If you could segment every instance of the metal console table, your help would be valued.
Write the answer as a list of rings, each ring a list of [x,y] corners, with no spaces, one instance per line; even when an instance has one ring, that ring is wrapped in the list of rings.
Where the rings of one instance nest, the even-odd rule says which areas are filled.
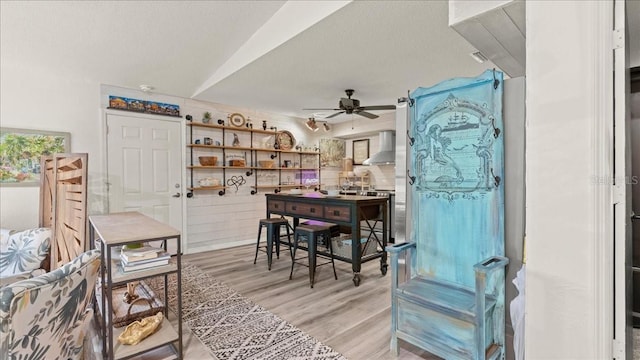
[[[163,347],[168,346],[177,358],[182,359],[183,350],[182,335],[181,267],[180,232],[169,226],[137,212],[125,212],[106,215],[95,215],[89,217],[90,225],[90,243],[92,247],[100,245],[102,261],[99,291],[99,299],[95,302],[101,314],[101,326],[103,342],[103,356],[107,359],[126,359],[133,358],[143,353]],[[163,323],[155,333],[136,345],[123,345],[117,342],[117,337],[126,328],[113,328],[113,296],[112,291],[114,286],[125,285],[129,282],[158,276],[164,276],[164,300],[165,306]],[[112,248],[119,247],[126,244],[153,241],[162,241],[166,251],[168,240],[173,240],[177,242],[177,257],[167,265],[163,265],[143,270],[124,273],[117,265],[116,261],[112,257]],[[177,277],[177,331],[168,319],[168,275],[175,273]]]

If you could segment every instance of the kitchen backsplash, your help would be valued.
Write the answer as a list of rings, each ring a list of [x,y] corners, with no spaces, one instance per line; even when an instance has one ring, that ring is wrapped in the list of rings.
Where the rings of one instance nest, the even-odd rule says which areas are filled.
[[[379,189],[390,190],[395,188],[395,165],[381,165],[379,166],[370,166],[364,167],[369,169],[371,179],[371,183],[375,185],[375,189]]]
[[[360,169],[364,169],[369,171],[370,181],[374,189],[382,189],[387,190],[394,189],[395,179],[395,165],[381,165],[379,166],[354,166],[354,170],[356,173]],[[338,186],[338,178],[341,168],[322,168],[321,173],[322,182],[324,189],[328,186]]]

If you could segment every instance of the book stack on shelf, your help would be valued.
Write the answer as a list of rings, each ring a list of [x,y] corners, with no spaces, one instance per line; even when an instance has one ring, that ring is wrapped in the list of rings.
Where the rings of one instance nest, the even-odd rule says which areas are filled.
[[[146,245],[142,247],[133,249],[127,249],[123,248],[120,255],[122,270],[126,272],[141,270],[147,269],[168,264],[170,259],[170,254],[163,249]]]

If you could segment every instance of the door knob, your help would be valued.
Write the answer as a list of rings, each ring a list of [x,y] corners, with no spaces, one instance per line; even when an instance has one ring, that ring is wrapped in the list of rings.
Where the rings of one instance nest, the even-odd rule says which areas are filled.
[[[179,193],[177,193],[171,196],[177,198],[181,197],[181,193],[177,192]]]

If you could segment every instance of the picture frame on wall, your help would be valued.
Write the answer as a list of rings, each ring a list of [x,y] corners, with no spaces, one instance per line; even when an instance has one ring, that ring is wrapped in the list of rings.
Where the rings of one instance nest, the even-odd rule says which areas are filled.
[[[319,143],[320,155],[320,164],[322,168],[337,168],[341,166],[341,161],[345,158],[346,154],[346,141],[341,139],[335,139],[332,138],[328,139],[320,139]]]
[[[356,165],[362,165],[365,160],[369,158],[369,139],[363,139],[361,140],[355,140],[352,142],[353,164]]]
[[[109,109],[113,109],[136,112],[170,116],[176,117],[180,117],[180,109],[179,105],[173,104],[168,104],[160,102],[135,99],[125,97],[109,95]]]
[[[70,133],[66,132],[40,131],[42,130],[8,128],[2,127],[0,130],[0,186],[40,186],[41,160],[41,155],[52,155],[56,153],[66,153],[70,152]]]

